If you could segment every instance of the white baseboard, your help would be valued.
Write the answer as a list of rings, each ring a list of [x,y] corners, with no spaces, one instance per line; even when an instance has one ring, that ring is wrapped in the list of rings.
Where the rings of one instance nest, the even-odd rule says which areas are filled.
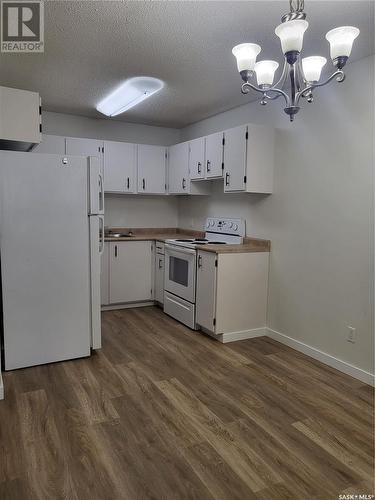
[[[147,306],[151,306],[155,305],[155,301],[148,301],[144,302],[140,302],[123,304],[107,305],[108,306],[102,305],[101,307],[101,311],[107,311],[124,309],[131,308],[143,307]]]
[[[249,339],[267,335],[269,330],[266,328],[257,328],[255,329],[247,330],[243,331],[226,333],[215,336],[220,342],[225,343]]]
[[[290,347],[307,355],[357,379],[371,386],[375,386],[375,375],[352,365],[346,362],[299,341],[277,331],[268,328],[266,335],[273,339]]]
[[[0,400],[3,400],[4,398],[4,389],[2,377],[1,372],[0,375]]]

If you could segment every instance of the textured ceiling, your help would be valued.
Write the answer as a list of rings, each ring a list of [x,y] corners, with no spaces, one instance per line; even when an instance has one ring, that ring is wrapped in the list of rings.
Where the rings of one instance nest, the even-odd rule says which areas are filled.
[[[166,85],[160,93],[115,119],[165,126],[181,127],[252,100],[254,96],[242,96],[240,92],[240,80],[231,51],[234,45],[247,41],[257,42],[263,47],[259,59],[276,59],[281,63],[279,40],[274,33],[275,26],[279,24],[281,15],[288,11],[289,1],[256,1],[45,1],[45,54],[0,54],[0,84],[41,92],[44,109],[95,117],[103,117],[95,109],[96,103],[128,77],[146,75],[162,78]],[[319,53],[328,57],[328,44],[324,38],[325,32],[334,27],[348,24],[360,27],[361,33],[354,46],[352,61],[374,53],[374,3],[370,1],[322,1],[306,0],[305,7],[310,25],[305,35],[304,55]]]

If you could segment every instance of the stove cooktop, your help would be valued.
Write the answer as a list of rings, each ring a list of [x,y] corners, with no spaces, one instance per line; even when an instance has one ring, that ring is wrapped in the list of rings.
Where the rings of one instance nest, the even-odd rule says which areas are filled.
[[[187,238],[171,239],[166,241],[167,244],[191,248],[197,248],[203,245],[214,245],[237,244],[241,244],[245,235],[245,222],[241,219],[216,218],[211,217],[207,218],[205,226],[206,230],[205,237],[197,238]]]

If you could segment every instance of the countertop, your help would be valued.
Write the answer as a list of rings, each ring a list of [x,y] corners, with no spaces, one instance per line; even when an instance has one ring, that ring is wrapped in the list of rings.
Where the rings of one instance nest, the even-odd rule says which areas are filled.
[[[168,239],[173,239],[196,238],[203,237],[204,233],[197,231],[174,228],[156,228],[148,229],[144,228],[140,229],[136,228],[111,228],[111,233],[122,233],[127,234],[130,230],[134,235],[127,237],[115,237],[105,234],[105,241],[159,241],[164,242]],[[241,253],[264,252],[270,252],[271,241],[249,237],[244,237],[244,244],[236,245],[203,245],[199,247],[199,250],[218,254],[223,253]]]

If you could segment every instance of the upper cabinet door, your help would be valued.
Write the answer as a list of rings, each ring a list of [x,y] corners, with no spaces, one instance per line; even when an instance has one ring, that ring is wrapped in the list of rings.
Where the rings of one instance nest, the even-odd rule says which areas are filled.
[[[36,146],[31,152],[35,153],[58,154],[65,155],[65,137],[60,136],[43,134],[41,143]]]
[[[224,132],[225,145],[224,148],[224,192],[241,191],[246,191],[246,165],[247,143],[247,125],[230,129]]]
[[[103,175],[103,141],[101,140],[82,138],[72,138],[68,137],[66,140],[66,154],[69,155],[90,156],[94,156],[99,158],[100,162],[100,167]]]
[[[206,153],[205,158],[206,166],[206,178],[217,178],[223,176],[223,169],[222,165],[223,161],[223,132],[219,132],[208,136],[205,139],[206,148],[205,149]]]
[[[137,163],[138,167],[138,193],[157,194],[164,194],[166,191],[166,155],[167,149],[161,146],[145,145],[138,145],[138,159]]]
[[[105,141],[104,144],[104,189],[106,192],[119,193],[136,193],[136,161],[137,145],[123,142]]]
[[[204,178],[205,174],[205,138],[201,137],[189,142],[190,149],[189,164],[190,179],[200,179]]]
[[[189,194],[190,190],[189,167],[189,143],[185,142],[169,147],[169,167],[168,171],[169,179],[169,193],[174,194]]]
[[[103,147],[103,141],[101,140],[82,138],[75,138],[68,137],[66,140],[66,154],[69,155],[93,156],[102,157]]]

